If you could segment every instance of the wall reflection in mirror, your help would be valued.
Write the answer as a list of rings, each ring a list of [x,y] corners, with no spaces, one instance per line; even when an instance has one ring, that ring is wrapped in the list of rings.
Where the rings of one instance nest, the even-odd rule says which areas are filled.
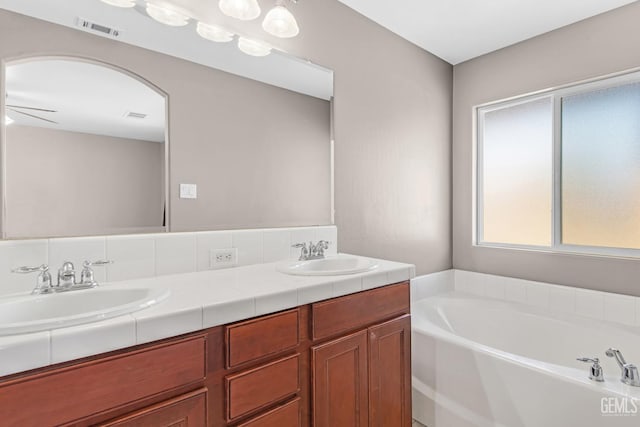
[[[7,64],[5,71],[6,156],[4,174],[5,204],[4,237],[11,238],[70,236],[164,231],[167,219],[165,173],[167,147],[166,128],[166,98],[159,91],[131,75],[99,63],[65,58],[36,58]]]

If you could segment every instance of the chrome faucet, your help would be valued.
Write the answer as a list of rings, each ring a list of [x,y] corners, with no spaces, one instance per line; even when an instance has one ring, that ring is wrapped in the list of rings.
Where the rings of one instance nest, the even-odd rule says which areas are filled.
[[[577,358],[576,360],[587,363],[592,363],[592,366],[590,368],[589,378],[594,381],[600,382],[604,381],[603,371],[598,358]]]
[[[637,367],[633,364],[627,363],[622,354],[619,350],[613,348],[609,348],[606,352],[607,357],[614,357],[621,369],[621,382],[631,386],[640,387],[640,380]]]
[[[53,285],[51,275],[49,272],[49,267],[45,264],[35,267],[24,266],[12,269],[12,272],[21,274],[39,272],[37,279],[37,284],[31,293],[35,295],[46,294],[57,292],[61,292],[91,288],[98,286],[98,284],[95,280],[93,271],[91,267],[96,266],[104,266],[112,263],[112,261],[101,260],[92,262],[88,261],[84,261],[79,283],[77,283],[75,269],[73,263],[66,261],[58,271],[57,284]]]
[[[308,248],[306,243],[297,243],[291,246],[294,248],[301,248],[301,253],[299,259],[301,261],[320,259],[326,258],[325,257],[324,251],[328,249],[330,242],[323,240],[321,240],[314,245],[310,240]]]
[[[75,269],[73,263],[69,261],[65,261],[62,266],[58,271],[57,282],[57,288],[61,288],[68,289],[76,284]]]

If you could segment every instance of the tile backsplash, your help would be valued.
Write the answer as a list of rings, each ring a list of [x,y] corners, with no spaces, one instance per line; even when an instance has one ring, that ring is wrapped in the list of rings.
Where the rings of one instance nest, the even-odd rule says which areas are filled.
[[[237,265],[248,265],[297,257],[300,250],[290,248],[293,243],[322,240],[331,242],[327,254],[337,254],[337,228],[333,225],[308,227],[174,233],[26,240],[0,241],[0,295],[28,292],[32,290],[37,278],[32,274],[15,274],[10,272],[15,267],[48,264],[55,282],[56,271],[66,260],[74,263],[78,276],[84,260],[108,259],[115,261],[110,266],[94,268],[96,280],[100,282],[108,282],[206,270],[210,269],[210,254],[212,250],[233,248],[237,250]]]

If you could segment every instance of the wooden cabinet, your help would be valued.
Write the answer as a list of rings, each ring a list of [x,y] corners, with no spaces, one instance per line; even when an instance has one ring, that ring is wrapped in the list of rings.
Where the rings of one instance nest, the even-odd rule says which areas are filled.
[[[101,427],[201,427],[206,425],[206,389],[201,389],[196,391],[152,406],[135,412],[106,423],[98,424]]]
[[[359,331],[312,347],[312,413],[315,427],[348,426],[411,427],[411,375],[409,295],[408,286],[401,284],[386,287],[314,304],[312,309],[314,314],[313,325],[314,337],[332,337],[341,332],[360,328]]]
[[[135,427],[352,427],[409,427],[411,423],[409,284],[405,282],[303,306],[273,314],[161,341],[15,375],[0,379],[0,425],[27,427],[70,426]]]

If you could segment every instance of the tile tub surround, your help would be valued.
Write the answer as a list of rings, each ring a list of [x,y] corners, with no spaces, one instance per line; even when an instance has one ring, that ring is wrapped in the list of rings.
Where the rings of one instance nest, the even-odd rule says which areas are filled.
[[[96,280],[100,283],[210,270],[210,250],[236,248],[238,252],[238,266],[275,261],[295,257],[300,251],[290,248],[293,243],[324,240],[332,242],[326,254],[337,254],[337,228],[333,226],[315,226],[308,227],[174,233],[145,234],[27,240],[10,240],[0,241],[0,296],[31,291],[35,284],[35,276],[28,274],[24,275],[11,273],[11,269],[25,265],[32,266],[48,264],[55,281],[55,273],[65,260],[73,261],[78,274],[84,260],[111,259],[115,264],[94,268]]]
[[[102,286],[112,289],[120,288],[143,287],[170,289],[171,293],[168,299],[151,308],[105,321],[35,333],[0,337],[0,376],[11,374],[154,341],[295,307],[306,304],[410,279],[415,276],[415,266],[383,260],[378,260],[379,268],[367,273],[339,276],[294,276],[281,273],[276,270],[278,262],[258,264],[227,269],[185,273],[107,283]]]
[[[411,294],[412,302],[441,293],[454,290],[484,297],[516,302],[557,311],[579,315],[594,319],[607,321],[630,326],[640,327],[640,298],[631,296],[584,289],[540,282],[454,269],[413,278],[411,284]]]

